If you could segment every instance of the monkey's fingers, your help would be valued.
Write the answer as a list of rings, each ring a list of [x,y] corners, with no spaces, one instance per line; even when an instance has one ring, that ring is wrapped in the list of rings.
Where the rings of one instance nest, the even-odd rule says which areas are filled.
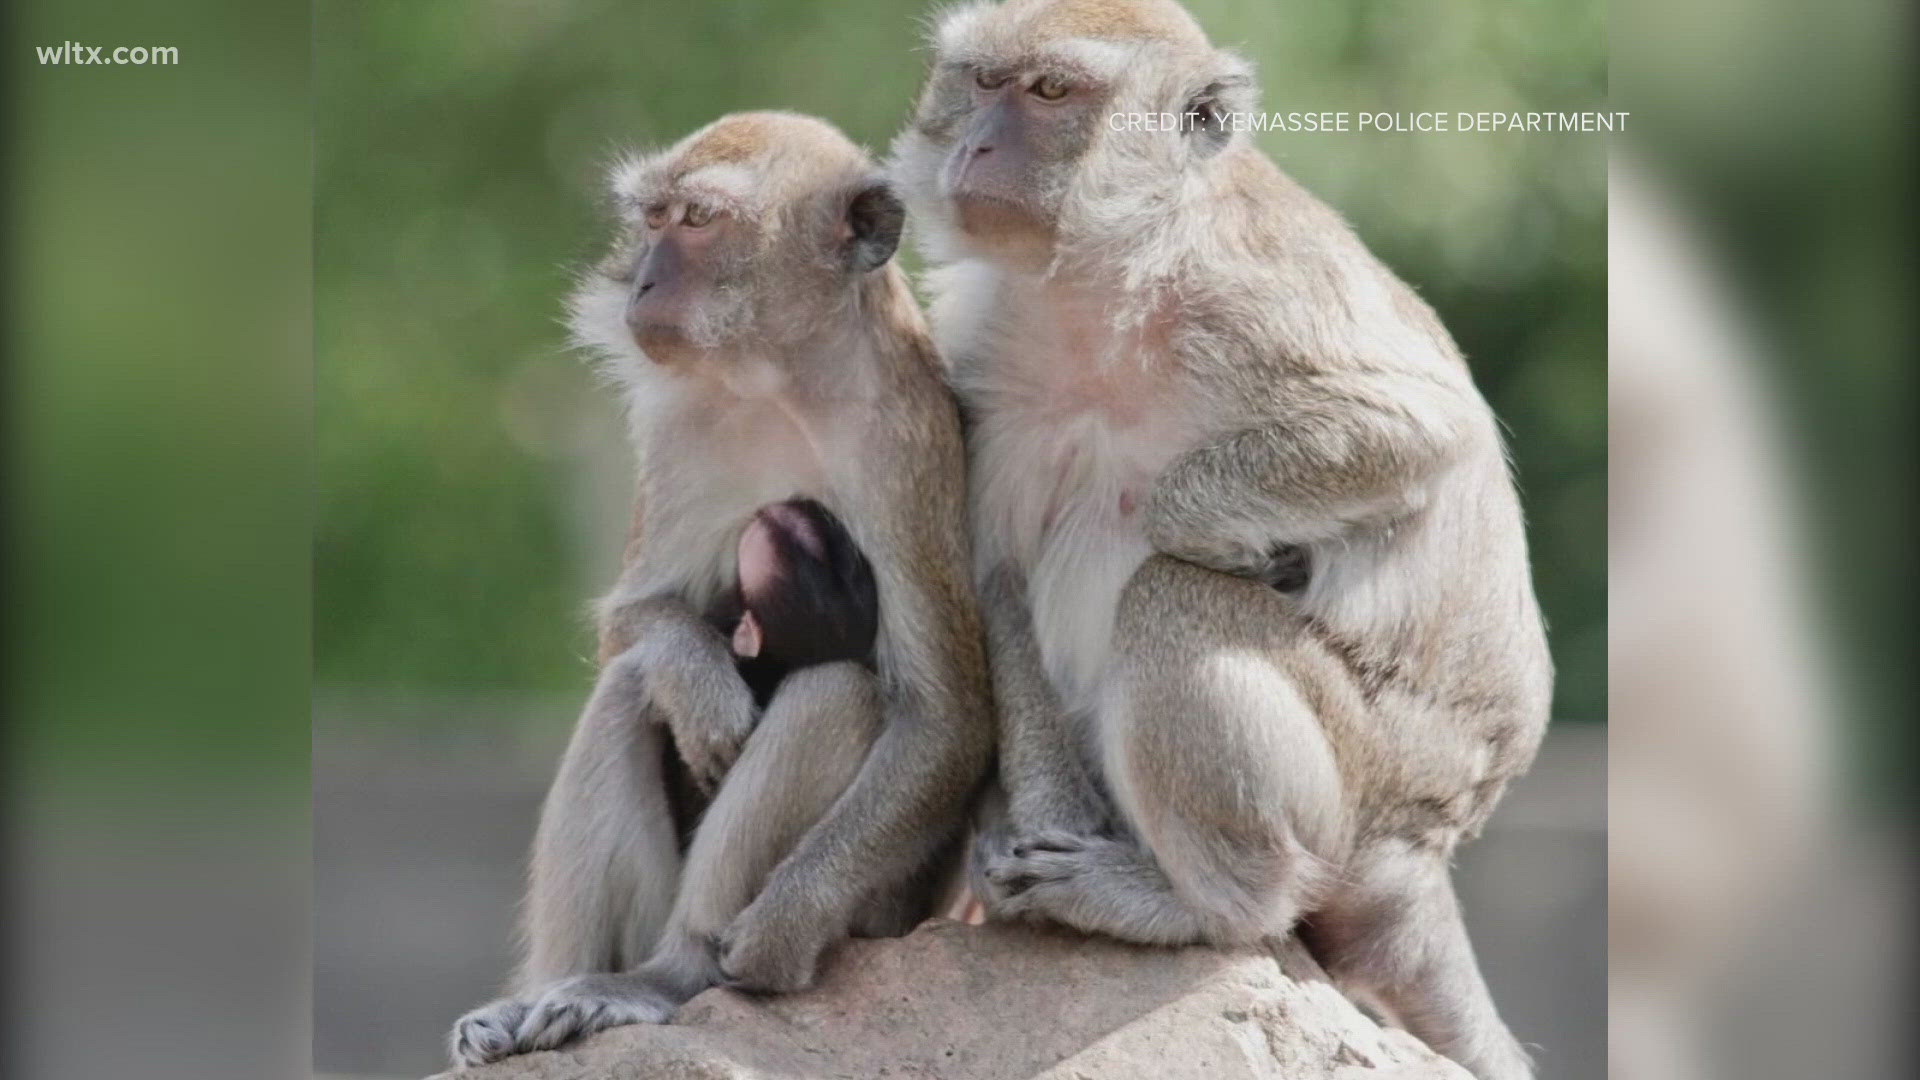
[[[450,1040],[451,1057],[460,1067],[476,1067],[511,1055],[516,1049],[516,1033],[529,1008],[528,1002],[506,998],[474,1010],[455,1023]]]
[[[1011,846],[1010,854],[1017,858],[1025,858],[1031,855],[1044,853],[1059,854],[1078,852],[1088,849],[1099,838],[1056,830],[1049,830],[1022,837]]]
[[[781,927],[767,921],[750,906],[722,936],[722,951],[719,963],[723,984],[733,989],[751,993],[787,993],[812,985],[820,953],[827,943],[820,935]]]
[[[522,1051],[547,1050],[553,1049],[595,1028],[588,1026],[599,1010],[589,1003],[565,1000],[543,1000],[531,1009],[517,1033],[516,1039]]]
[[[712,797],[744,748],[744,739],[702,739],[698,744],[684,747],[681,753],[690,775],[702,795]]]
[[[1002,900],[1017,896],[1043,883],[1063,880],[1079,872],[1081,862],[1076,851],[1041,851],[1037,850],[1025,855],[1014,854],[989,861],[986,871],[986,880]]]
[[[1269,549],[1269,560],[1261,579],[1274,589],[1284,593],[1298,592],[1305,589],[1311,580],[1311,563],[1309,551],[1303,546],[1279,542]]]
[[[1039,876],[1025,871],[1009,868],[999,868],[988,871],[988,877],[1001,899],[1018,896],[1040,882]]]
[[[550,1050],[587,1035],[613,1027],[636,1024],[665,1022],[676,1006],[653,988],[624,975],[580,977],[557,984],[541,995],[528,1010],[515,1034],[517,1052]]]

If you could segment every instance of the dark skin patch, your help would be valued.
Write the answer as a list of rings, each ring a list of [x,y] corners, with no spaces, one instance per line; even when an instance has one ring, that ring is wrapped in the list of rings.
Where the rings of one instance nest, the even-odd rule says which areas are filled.
[[[795,499],[779,505],[809,533],[804,542],[790,530],[776,529],[771,533],[777,562],[772,587],[759,590],[750,605],[761,631],[759,655],[736,658],[736,665],[759,707],[765,708],[786,676],[801,667],[849,659],[873,667],[878,624],[877,586],[869,563],[839,519],[815,500]],[[668,740],[662,744],[662,777],[681,850],[684,854],[712,797],[698,789],[677,748]],[[731,638],[750,607],[737,583],[710,606],[705,617],[722,635]]]
[[[1308,549],[1302,546],[1289,544],[1277,544],[1269,550],[1269,562],[1262,576],[1264,582],[1278,591],[1291,594],[1303,591],[1311,582],[1311,557]]]
[[[711,607],[706,617],[724,634],[731,636],[749,610],[759,625],[761,644],[759,654],[736,661],[757,702],[764,707],[785,675],[805,666],[847,660],[873,665],[879,613],[877,587],[870,564],[838,518],[813,499],[793,499],[782,505],[810,535],[802,539],[793,529],[779,528],[771,531],[776,564],[771,582],[749,596],[737,585]]]

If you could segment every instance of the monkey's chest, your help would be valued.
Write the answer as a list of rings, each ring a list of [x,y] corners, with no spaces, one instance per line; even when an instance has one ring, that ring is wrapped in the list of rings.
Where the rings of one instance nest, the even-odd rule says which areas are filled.
[[[1114,618],[1123,588],[1149,552],[1141,520],[1151,486],[1170,461],[1196,441],[1188,390],[1169,354],[1161,322],[1115,318],[1110,297],[1081,295],[1068,290],[1031,309],[1015,298],[1006,331],[961,381],[977,421],[973,477],[977,543],[989,558],[1009,559],[1024,571],[1037,641],[1049,677],[1069,708],[1092,709],[1109,662]]]
[[[991,519],[983,524],[1011,542],[1004,554],[1023,569],[1028,585],[1028,598],[1044,665],[1064,703],[1077,710],[1091,710],[1110,658],[1114,617],[1123,587],[1149,553],[1141,517],[1152,482],[1187,442],[1183,426],[1170,417],[1144,412],[1119,418],[1097,409],[1070,413],[1058,411],[1006,415],[994,441],[996,462],[986,470],[982,502]]]

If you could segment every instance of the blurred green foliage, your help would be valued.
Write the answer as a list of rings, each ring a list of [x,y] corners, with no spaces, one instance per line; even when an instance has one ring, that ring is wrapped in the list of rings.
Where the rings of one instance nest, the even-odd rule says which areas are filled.
[[[668,142],[727,110],[778,107],[823,115],[878,152],[905,118],[923,72],[926,5],[892,0],[730,0],[700,4],[594,0],[412,0],[404,4],[323,1],[317,5],[316,318],[319,499],[316,547],[316,682],[361,690],[580,690],[590,649],[582,602],[608,584],[622,511],[582,513],[583,483],[614,410],[564,344],[556,319],[572,266],[596,252],[599,171],[618,148]],[[1481,385],[1508,429],[1530,521],[1538,588],[1550,622],[1559,670],[1558,717],[1596,720],[1605,716],[1605,139],[1594,135],[1384,134],[1267,134],[1263,144],[1282,166],[1348,216],[1371,247],[1435,305],[1466,351]],[[1418,111],[1605,109],[1604,9],[1594,0],[1539,4],[1198,0],[1191,5],[1216,42],[1238,48],[1261,68],[1267,110]]]
[[[309,101],[305,18],[299,9],[207,0],[135,7],[113,0],[11,4],[3,14],[16,61],[6,67],[6,312],[0,328],[9,360],[5,409],[7,603],[8,733],[23,786],[94,807],[138,801],[160,786],[200,789],[212,776],[269,786],[304,777],[307,749],[309,459]],[[31,47],[63,43],[177,48],[178,66],[75,66],[33,64]]]
[[[1917,732],[1910,718],[1916,683],[1913,607],[1915,510],[1912,497],[1920,472],[1914,452],[1913,141],[1888,134],[1912,131],[1912,62],[1909,6],[1882,0],[1825,7],[1782,5],[1755,19],[1729,0],[1700,0],[1677,8],[1657,0],[1634,0],[1613,9],[1621,34],[1611,80],[1618,103],[1645,118],[1632,144],[1641,165],[1667,188],[1690,238],[1712,252],[1711,268],[1723,277],[1765,387],[1770,421],[1789,464],[1822,648],[1844,713],[1855,722],[1851,766],[1883,795],[1910,788]]]

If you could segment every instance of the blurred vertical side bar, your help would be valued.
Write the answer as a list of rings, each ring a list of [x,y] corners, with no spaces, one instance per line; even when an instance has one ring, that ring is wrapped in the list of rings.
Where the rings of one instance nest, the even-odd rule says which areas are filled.
[[[263,0],[16,0],[6,6],[6,305],[7,629],[6,972],[9,1028],[0,1044],[5,1075],[51,1080],[124,1076],[216,1080],[307,1075],[310,426],[310,14],[305,3]],[[74,63],[98,46],[109,63]],[[110,63],[121,47],[146,64]]]
[[[1913,382],[1911,7],[1879,0],[1813,6],[1619,0],[1612,7],[1612,103],[1635,117],[1631,138],[1617,145],[1609,189],[1609,791],[1610,1075],[1621,1080],[1880,1078],[1910,1073],[1913,876],[1905,833],[1912,805]]]

